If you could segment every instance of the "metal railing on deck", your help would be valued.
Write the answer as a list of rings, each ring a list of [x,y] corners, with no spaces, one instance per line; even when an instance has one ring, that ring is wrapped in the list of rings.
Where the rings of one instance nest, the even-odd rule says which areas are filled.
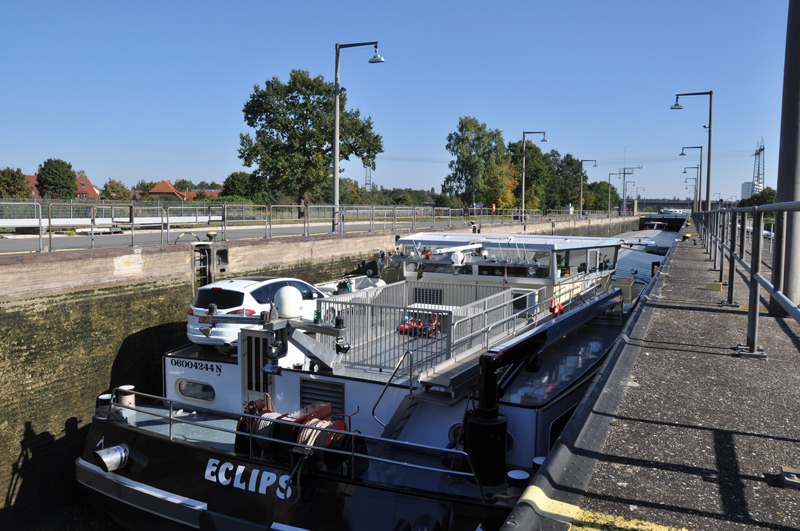
[[[253,434],[235,428],[240,417],[249,419],[247,423],[256,425],[260,422],[286,426],[286,430],[269,430],[272,435],[280,431],[293,433],[299,424],[277,418],[269,418],[248,414],[235,414],[180,402],[131,390],[124,390],[125,394],[136,396],[133,401],[123,405],[119,399],[121,389],[114,388],[110,402],[108,419],[120,418],[113,411],[119,409],[133,428],[165,435],[171,440],[178,439],[185,444],[217,448],[215,442],[226,436],[232,442],[235,437],[247,437],[248,446],[247,457],[252,461],[274,461],[277,455],[287,454],[291,448],[303,448],[348,464],[346,473],[350,480],[368,484],[381,484],[380,480],[371,478],[369,474],[359,476],[359,459],[369,463],[369,467],[393,467],[392,482],[396,487],[429,490],[439,484],[441,477],[459,476],[464,479],[458,482],[461,494],[485,501],[484,490],[474,472],[475,468],[469,455],[463,450],[437,447],[366,435],[360,433],[302,424],[300,429],[320,436],[300,436],[303,440],[312,441],[339,438],[350,438],[350,442],[336,448],[283,439],[276,436],[259,434],[258,428],[253,429]],[[368,450],[378,448],[383,445],[391,445],[392,453],[386,457],[370,454]],[[214,425],[213,420],[230,421],[232,428]],[[184,426],[190,426],[192,432],[190,441],[181,432]],[[444,462],[464,462],[463,468],[445,466]],[[403,459],[392,459],[399,454]]]
[[[734,302],[737,264],[744,268],[749,275],[748,321],[746,343],[738,346],[739,352],[761,357],[767,356],[758,344],[759,306],[762,286],[776,304],[800,324],[800,311],[796,303],[787,298],[783,292],[783,273],[785,269],[786,222],[788,212],[800,212],[800,202],[787,202],[761,206],[736,208],[694,213],[692,217],[705,243],[706,249],[714,263],[714,270],[719,270],[719,282],[723,284],[725,269],[724,264],[726,251],[728,256],[728,291],[726,305],[739,306]],[[777,239],[783,245],[779,250],[780,262],[772,266],[780,271],[775,285],[761,274],[762,269],[764,238],[769,239],[771,248],[775,234],[771,231],[765,231],[765,215],[774,213],[776,225],[780,232]],[[747,262],[746,240],[751,233],[750,263]]]
[[[352,349],[340,361],[342,367],[352,367],[391,370],[406,350],[414,351],[414,373],[424,371],[454,356],[478,347],[487,348],[488,342],[507,335],[515,325],[508,317],[526,314],[536,303],[536,297],[526,290],[516,290],[520,308],[514,309],[515,293],[511,290],[496,286],[416,281],[405,281],[377,288],[359,291],[318,300],[317,305],[324,323],[333,324],[337,316],[343,318],[348,331],[347,340]],[[334,340],[321,337],[322,342]],[[486,334],[491,326],[491,334]]]

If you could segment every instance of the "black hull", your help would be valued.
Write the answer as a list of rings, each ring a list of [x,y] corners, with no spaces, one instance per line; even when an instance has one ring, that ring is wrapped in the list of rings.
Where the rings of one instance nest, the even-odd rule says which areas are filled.
[[[311,530],[350,530],[354,531],[409,529],[417,523],[428,523],[430,529],[452,530],[475,529],[481,524],[485,530],[500,529],[515,500],[470,500],[432,496],[430,491],[424,493],[392,488],[391,484],[369,485],[328,474],[301,475],[299,492],[287,486],[291,470],[270,463],[251,461],[238,455],[139,432],[125,425],[94,419],[85,451],[76,463],[76,476],[79,482],[102,498],[111,516],[127,529],[201,529],[230,530],[269,529],[276,524]],[[101,442],[106,447],[125,443],[130,449],[132,462],[122,471],[105,473],[94,465],[93,450]],[[259,492],[264,476],[269,484]],[[254,472],[260,476],[251,481]]]

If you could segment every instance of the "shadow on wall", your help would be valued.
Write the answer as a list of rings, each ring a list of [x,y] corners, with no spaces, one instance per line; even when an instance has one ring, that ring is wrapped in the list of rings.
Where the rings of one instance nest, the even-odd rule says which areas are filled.
[[[77,486],[74,477],[74,461],[82,453],[89,425],[80,426],[81,421],[75,417],[68,418],[60,435],[56,436],[46,431],[37,434],[31,422],[26,422],[17,459],[11,466],[11,480],[5,493],[3,507],[0,511],[0,529],[56,531],[87,529],[87,525],[99,529],[118,529],[111,519],[90,500],[88,494]]]
[[[168,323],[148,328],[128,336],[124,339],[112,366],[108,391],[122,385],[135,385],[135,391],[160,395],[162,391],[162,358],[163,354],[188,343],[186,335],[186,321]]]
[[[10,480],[0,512],[0,529],[53,531],[95,529],[120,529],[103,510],[98,507],[87,491],[75,482],[74,461],[82,454],[91,421],[72,417],[66,420],[61,434],[54,435],[48,431],[37,433],[31,421],[26,421],[16,460],[11,465]],[[186,321],[158,325],[127,336],[123,341],[113,363],[107,391],[121,385],[132,384],[137,391],[153,394],[162,394],[162,357],[164,353],[188,342],[185,333]],[[93,402],[87,408],[95,407]],[[98,389],[98,395],[104,391]]]

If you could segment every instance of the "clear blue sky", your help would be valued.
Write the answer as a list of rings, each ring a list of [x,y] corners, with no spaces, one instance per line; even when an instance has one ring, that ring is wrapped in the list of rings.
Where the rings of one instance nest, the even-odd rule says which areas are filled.
[[[65,159],[99,186],[114,178],[130,186],[141,180],[184,179],[222,182],[231,172],[245,170],[237,156],[240,133],[248,131],[241,111],[254,86],[276,76],[285,82],[293,68],[334,80],[334,44],[379,40],[385,64],[367,64],[373,50],[368,47],[342,50],[340,83],[348,89],[348,105],[371,117],[385,144],[371,180],[386,188],[441,189],[451,157],[445,148],[447,134],[456,130],[460,116],[471,116],[502,133],[506,142],[520,141],[523,130],[546,131],[550,142],[540,146],[599,162],[597,169],[586,163],[589,181],[605,180],[624,166],[644,165],[631,178],[644,197],[689,197],[682,168],[699,162],[698,149],[678,158],[682,146],[707,145],[708,96],[681,97],[682,111],[669,110],[677,93],[714,91],[712,189],[725,199],[740,195],[742,182],[752,180],[755,148],[763,137],[766,150],[766,184],[776,188],[786,27],[788,0],[599,1],[589,0],[488,2],[462,1],[349,2],[205,1],[70,2],[33,0],[0,4],[0,167],[12,166],[32,175],[46,158]],[[357,160],[343,163],[344,176],[364,182],[364,168]]]

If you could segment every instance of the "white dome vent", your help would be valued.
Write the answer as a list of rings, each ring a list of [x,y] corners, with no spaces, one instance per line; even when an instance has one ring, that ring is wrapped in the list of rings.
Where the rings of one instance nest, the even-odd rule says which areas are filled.
[[[303,300],[301,292],[297,288],[290,286],[284,286],[277,291],[274,298],[275,307],[279,318],[286,319],[296,319],[301,317]]]

